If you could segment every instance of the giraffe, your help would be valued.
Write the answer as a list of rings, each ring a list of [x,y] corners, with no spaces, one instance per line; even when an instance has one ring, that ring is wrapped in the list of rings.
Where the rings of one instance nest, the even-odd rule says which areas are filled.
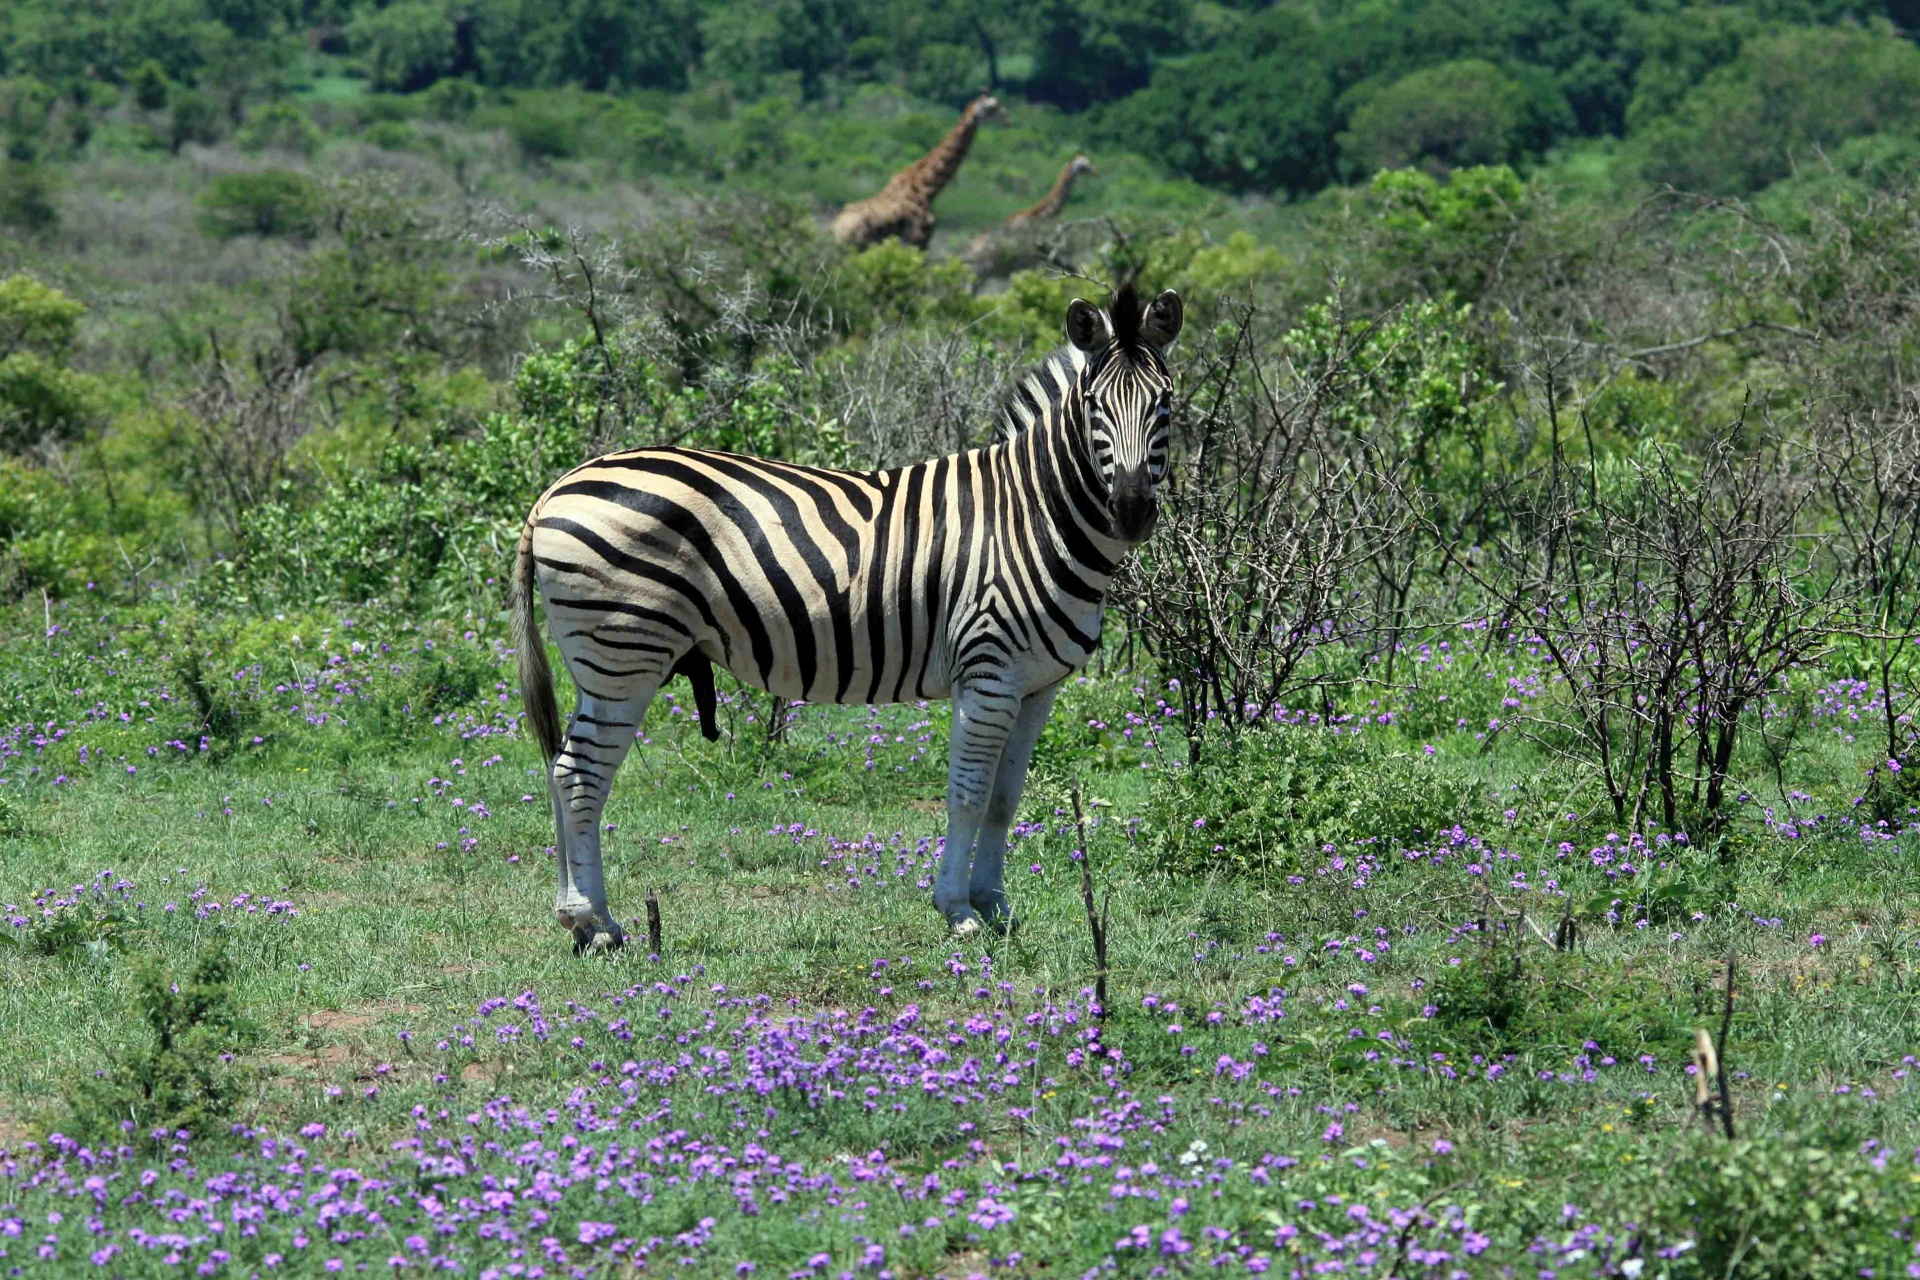
[[[1036,224],[1057,218],[1066,205],[1074,180],[1082,174],[1099,176],[1098,170],[1085,154],[1076,154],[1061,170],[1047,195],[1035,205],[1009,216],[998,230],[981,232],[969,245],[964,258],[980,270],[993,260],[999,237],[1007,233],[1030,229]]]
[[[1076,154],[1061,170],[1048,194],[1040,202],[1007,218],[1003,226],[1003,230],[1016,230],[1036,221],[1051,220],[1059,216],[1067,202],[1074,180],[1082,174],[1098,176],[1098,170],[1085,154]]]
[[[995,96],[984,93],[970,103],[953,129],[925,156],[894,175],[878,195],[848,204],[836,217],[831,228],[836,241],[860,249],[890,237],[897,237],[905,244],[925,250],[936,223],[931,202],[953,178],[971,146],[976,131],[983,122],[1005,118],[1003,108]]]

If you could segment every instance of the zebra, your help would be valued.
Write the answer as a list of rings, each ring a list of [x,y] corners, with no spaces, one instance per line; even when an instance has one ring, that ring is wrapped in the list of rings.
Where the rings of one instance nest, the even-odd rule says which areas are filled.
[[[1075,298],[1064,316],[1067,342],[1010,390],[994,444],[891,470],[856,473],[687,447],[640,448],[599,457],[560,477],[531,508],[517,546],[510,617],[525,714],[546,764],[559,841],[556,913],[580,952],[615,950],[625,939],[604,892],[600,822],[611,784],[661,683],[678,673],[692,683],[703,733],[713,738],[713,663],[744,683],[796,701],[869,704],[950,698],[953,704],[945,839],[933,901],[958,937],[1013,924],[1003,885],[1003,856],[1034,748],[1061,684],[1097,650],[1108,583],[1123,557],[1153,531],[1171,443],[1172,379],[1163,351],[1180,333],[1184,304],[1171,289],[1147,304],[1124,283],[1105,309]],[[535,626],[535,589],[577,690],[577,707],[562,733],[545,645]]]

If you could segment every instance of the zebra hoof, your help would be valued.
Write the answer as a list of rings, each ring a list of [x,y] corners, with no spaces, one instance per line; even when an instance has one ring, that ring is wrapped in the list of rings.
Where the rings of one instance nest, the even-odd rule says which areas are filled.
[[[623,947],[625,938],[618,926],[602,927],[590,923],[577,926],[572,930],[575,955],[610,955]]]
[[[1010,936],[1015,929],[1015,916],[1004,895],[974,899],[971,905],[985,928],[1000,936]]]

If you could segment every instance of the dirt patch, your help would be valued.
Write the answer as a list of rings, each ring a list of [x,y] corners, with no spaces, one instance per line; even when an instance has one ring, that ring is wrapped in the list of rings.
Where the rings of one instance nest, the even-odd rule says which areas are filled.
[[[907,802],[907,807],[915,812],[932,815],[944,814],[947,810],[946,802],[939,800],[911,800]]]
[[[33,1136],[25,1120],[17,1112],[11,1103],[0,1100],[0,1150],[14,1150]]]
[[[383,1015],[369,1011],[345,1011],[323,1010],[308,1015],[304,1024],[314,1030],[322,1032],[347,1032],[361,1030],[376,1024]]]
[[[424,1006],[393,1001],[384,1001],[373,1004],[341,1010],[318,1010],[310,1013],[302,1022],[312,1032],[345,1035],[364,1031],[379,1024],[383,1020],[399,1015],[417,1015],[426,1011]]]
[[[976,1276],[984,1280],[991,1264],[986,1252],[975,1249],[956,1253],[943,1260],[935,1276],[935,1280],[973,1280]]]
[[[502,1077],[512,1074],[512,1064],[496,1060],[471,1062],[463,1066],[458,1074],[462,1083],[472,1085],[490,1085],[496,1082]]]

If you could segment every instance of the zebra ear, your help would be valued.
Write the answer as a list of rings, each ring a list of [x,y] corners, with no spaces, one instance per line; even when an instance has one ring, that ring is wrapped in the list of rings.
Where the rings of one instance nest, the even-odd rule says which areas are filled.
[[[1163,348],[1171,344],[1177,337],[1183,325],[1184,307],[1179,295],[1173,290],[1165,290],[1149,305],[1142,327],[1142,335],[1156,347]]]
[[[1105,318],[1099,308],[1083,299],[1075,298],[1068,308],[1065,324],[1065,333],[1071,345],[1084,352],[1093,353],[1105,345],[1107,338],[1107,327]]]

